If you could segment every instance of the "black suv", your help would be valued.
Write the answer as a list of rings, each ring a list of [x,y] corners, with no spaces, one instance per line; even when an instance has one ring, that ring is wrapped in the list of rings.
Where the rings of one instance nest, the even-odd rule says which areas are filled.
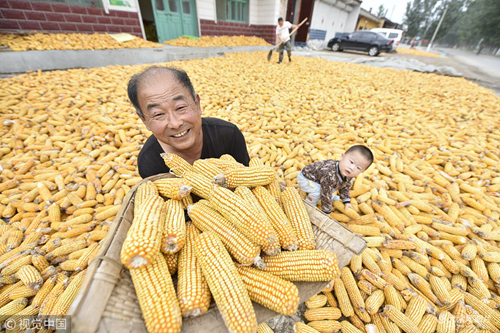
[[[377,56],[381,52],[387,52],[391,51],[393,44],[393,40],[388,39],[378,33],[369,31],[357,31],[347,35],[331,39],[328,43],[328,48],[330,48],[334,51],[342,51],[347,49],[365,51],[371,56]]]

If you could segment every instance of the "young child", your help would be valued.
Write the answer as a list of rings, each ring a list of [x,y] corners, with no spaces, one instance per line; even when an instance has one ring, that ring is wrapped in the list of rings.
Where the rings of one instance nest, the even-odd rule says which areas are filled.
[[[369,148],[361,145],[356,145],[349,148],[341,157],[340,161],[332,160],[319,161],[308,165],[302,169],[297,178],[298,183],[302,191],[308,194],[306,200],[315,206],[321,198],[321,208],[324,213],[329,214],[332,209],[332,202],[340,199],[333,194],[337,191],[346,208],[352,208],[350,201],[350,189],[355,177],[366,170],[373,163],[373,154]]]

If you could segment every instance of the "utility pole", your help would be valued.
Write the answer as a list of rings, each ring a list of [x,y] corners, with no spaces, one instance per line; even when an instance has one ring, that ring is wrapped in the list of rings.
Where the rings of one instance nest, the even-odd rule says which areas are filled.
[[[432,45],[437,34],[439,30],[445,16],[447,12],[448,7],[446,7],[444,12],[441,18],[435,31],[429,44],[427,48],[427,52],[431,49]]]

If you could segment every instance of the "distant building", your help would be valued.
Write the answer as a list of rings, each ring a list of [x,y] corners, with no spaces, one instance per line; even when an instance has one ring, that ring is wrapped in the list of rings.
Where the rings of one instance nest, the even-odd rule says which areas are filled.
[[[368,11],[362,8],[361,7],[359,14],[359,15],[356,26],[356,30],[369,30],[373,28],[379,28],[381,20],[375,15]]]
[[[355,0],[288,0],[286,19],[295,24],[307,17],[306,29],[301,28],[298,32],[294,39],[296,45],[304,45],[310,40],[316,40],[327,41],[332,38],[338,33],[343,33],[355,31],[360,8],[361,1]]]
[[[380,28],[397,29],[403,29],[403,25],[392,21],[385,17],[381,17],[383,18],[380,18]]]

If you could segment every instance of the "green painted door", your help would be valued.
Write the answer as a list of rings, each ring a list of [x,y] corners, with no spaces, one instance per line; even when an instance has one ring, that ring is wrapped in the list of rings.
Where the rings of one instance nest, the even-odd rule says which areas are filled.
[[[152,0],[153,4],[156,27],[160,44],[164,41],[174,39],[183,35],[187,35],[198,36],[198,26],[196,13],[195,0]]]

